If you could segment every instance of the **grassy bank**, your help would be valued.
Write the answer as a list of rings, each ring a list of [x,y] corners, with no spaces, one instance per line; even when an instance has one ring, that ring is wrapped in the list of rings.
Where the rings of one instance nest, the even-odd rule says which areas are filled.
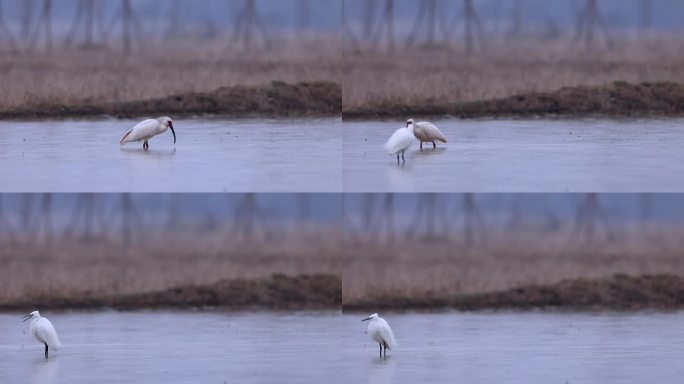
[[[251,117],[278,117],[341,116],[341,88],[336,83],[320,82],[289,84],[282,82],[272,82],[265,85],[224,87],[208,92],[188,93],[178,94],[160,98],[121,102],[108,102],[62,103],[46,101],[41,103],[0,110],[0,119],[27,119],[89,117],[110,116],[124,118],[133,117],[166,115],[177,117],[199,115],[220,115],[234,118]]]
[[[343,309],[353,311],[440,309],[473,310],[509,309],[513,310],[536,309],[557,309],[580,310],[600,309],[621,310],[644,310],[648,309],[667,310],[684,309],[684,279],[674,275],[648,275],[638,276],[614,275],[609,277],[594,279],[576,279],[564,280],[554,284],[542,285],[527,285],[505,290],[467,295],[443,296],[378,296],[363,300],[345,302]]]
[[[684,88],[681,84],[668,82],[632,84],[621,82],[615,82],[607,85],[565,87],[552,92],[541,92],[525,93],[503,98],[480,101],[447,103],[441,102],[417,102],[413,104],[406,104],[399,102],[382,102],[345,110],[343,114],[345,119],[375,119],[417,116],[454,116],[463,118],[512,117],[661,117],[684,116]]]
[[[93,309],[110,308],[124,310],[175,308],[221,307],[227,309],[267,309],[272,310],[339,309],[341,305],[341,281],[339,277],[331,275],[306,275],[288,276],[280,274],[274,274],[267,277],[247,279],[242,278],[223,280],[211,284],[180,286],[162,290],[123,295],[102,296],[85,294],[64,296],[46,294],[28,299],[17,299],[0,303],[0,310],[18,310],[29,311],[36,308],[61,310],[68,309]]]

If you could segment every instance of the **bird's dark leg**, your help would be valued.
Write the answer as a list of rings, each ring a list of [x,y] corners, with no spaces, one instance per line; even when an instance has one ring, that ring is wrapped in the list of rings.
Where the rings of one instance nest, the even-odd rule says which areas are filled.
[[[380,357],[382,357],[382,344],[381,343],[379,344],[380,348]]]
[[[44,345],[45,343],[45,357],[47,360],[48,356],[48,346],[45,342]]]
[[[400,156],[398,152],[397,154],[397,165],[401,164],[400,163]]]
[[[420,143],[420,150],[424,149],[423,148],[422,144],[423,144],[422,140]]]
[[[144,141],[143,145],[143,149],[147,150],[149,147],[149,145],[147,141]]]
[[[434,141],[432,142],[433,146],[433,149],[436,149],[436,145]]]
[[[404,152],[403,150],[401,154],[402,159],[402,163],[405,163]]]

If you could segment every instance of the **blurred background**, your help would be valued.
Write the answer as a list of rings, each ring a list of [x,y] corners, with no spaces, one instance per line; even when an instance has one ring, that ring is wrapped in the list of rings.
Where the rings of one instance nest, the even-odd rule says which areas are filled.
[[[648,274],[684,274],[684,261],[681,257],[681,250],[684,245],[684,195],[678,194],[381,194],[354,195],[346,194],[344,198],[344,217],[348,243],[343,265],[343,299],[346,304],[383,297],[449,297],[454,295],[490,292],[537,284],[555,284],[564,279],[601,278],[624,273],[636,277]]]
[[[344,5],[343,33],[347,63],[344,81],[344,104],[348,111],[368,104],[395,103],[441,103],[471,101],[503,97],[526,92],[551,91],[567,86],[607,84],[614,81],[643,82],[684,80],[681,31],[684,23],[679,16],[684,10],[684,2],[673,0],[345,0]]]
[[[341,0],[135,0],[1,0],[0,5],[0,79],[4,87],[0,98],[0,110],[20,106],[36,107],[46,103],[82,103],[128,101],[165,96],[178,93],[209,91],[225,86],[244,84],[254,85],[277,81],[295,82],[338,79],[336,63],[340,56]]]
[[[341,196],[320,194],[1,194],[0,202],[0,304],[39,297],[72,299],[130,294],[196,284],[205,286],[224,279],[266,277],[276,273],[295,277],[305,274],[323,274],[339,276]]]

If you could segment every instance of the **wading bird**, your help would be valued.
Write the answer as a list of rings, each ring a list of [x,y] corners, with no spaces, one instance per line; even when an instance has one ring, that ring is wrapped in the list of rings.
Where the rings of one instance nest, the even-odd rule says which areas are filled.
[[[398,129],[399,130],[395,131],[386,143],[384,147],[390,155],[397,155],[397,164],[401,163],[400,162],[400,154],[401,156],[401,160],[405,163],[404,153],[412,144],[415,138],[413,131],[414,126],[412,124],[409,128],[408,124],[407,127]]]
[[[414,135],[420,142],[420,148],[422,151],[422,146],[424,142],[430,142],[433,144],[433,148],[436,148],[436,144],[435,141],[440,141],[447,144],[447,139],[438,128],[434,124],[427,122],[421,122],[415,123],[413,119],[409,119],[406,123],[407,127],[412,126]]]
[[[380,356],[383,357],[383,346],[384,348],[384,354],[386,358],[386,350],[394,348],[397,344],[392,331],[388,323],[384,319],[379,317],[377,313],[375,313],[361,321],[369,321],[367,332],[372,340],[380,344]]]
[[[48,319],[40,316],[39,311],[34,311],[29,314],[23,316],[23,321],[31,320],[30,327],[30,331],[36,340],[45,345],[45,358],[48,359],[48,349],[51,348],[55,350],[61,347],[61,345],[56,330]]]
[[[141,122],[136,125],[124,135],[120,142],[121,145],[130,142],[143,141],[143,149],[147,150],[149,147],[148,140],[155,136],[165,132],[166,130],[170,128],[173,134],[174,144],[176,143],[176,135],[173,126],[173,122],[171,118],[167,117],[161,117],[156,119],[148,119]]]

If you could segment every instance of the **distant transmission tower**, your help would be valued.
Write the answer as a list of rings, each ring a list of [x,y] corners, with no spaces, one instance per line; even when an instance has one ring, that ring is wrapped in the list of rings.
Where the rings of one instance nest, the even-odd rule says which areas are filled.
[[[439,25],[443,18],[438,18],[438,0],[420,0],[419,6],[414,25],[407,39],[407,45],[411,46],[417,42],[420,36],[423,32],[425,39],[422,47],[433,48],[437,46],[437,34]],[[445,30],[445,26],[442,24],[440,29]]]
[[[311,26],[311,21],[310,6],[311,8],[310,0],[298,0],[297,13],[297,23],[301,33],[307,32]]]
[[[577,212],[575,227],[573,235],[576,239],[592,242],[600,238],[606,239],[611,237],[611,233],[605,218],[604,213],[600,205],[598,193],[590,193],[585,195],[583,200],[578,207]]]
[[[35,48],[41,38],[44,42],[45,50],[49,52],[52,50],[52,0],[43,0],[39,15],[36,24],[34,31],[32,32],[29,44],[31,49]]]
[[[377,8],[377,0],[364,0],[363,4],[362,15],[362,30],[363,36],[372,36],[374,31],[375,20]]]
[[[512,22],[511,27],[509,34],[509,38],[513,38],[518,37],[523,33],[523,0],[513,0],[512,18]]]
[[[21,31],[20,35],[23,40],[29,41],[31,37],[31,27],[33,22],[33,18],[35,10],[35,0],[24,0],[20,2],[21,6],[19,12],[20,12],[19,19],[20,19]]]
[[[137,43],[138,47],[142,50],[142,40],[143,32],[136,14],[130,0],[121,0],[121,6],[113,19],[109,29],[111,31],[115,27],[117,23],[121,23],[123,45],[124,51],[127,54],[131,53],[134,43]]]
[[[252,193],[248,193],[243,196],[242,200],[239,200],[235,210],[234,223],[234,229],[232,232],[242,236],[247,239],[251,240],[257,237],[270,237],[271,234],[269,229],[268,222],[259,208],[256,194]]]
[[[4,238],[11,242],[15,242],[15,237],[13,228],[7,216],[8,216],[4,209],[3,202],[3,197],[0,193],[0,240]]]
[[[598,0],[586,0],[585,6],[580,12],[578,16],[577,27],[575,38],[575,42],[584,41],[585,46],[588,48],[592,48],[596,39],[597,31],[600,31],[603,35],[607,46],[612,46],[612,40],[606,24],[599,12],[598,5]]]
[[[647,31],[651,29],[652,25],[652,12],[653,4],[652,0],[640,0],[640,22],[642,31]]]
[[[372,41],[374,47],[377,47],[380,42],[384,39],[387,43],[387,48],[388,52],[394,52],[395,46],[394,7],[395,9],[394,0],[385,0],[380,17],[378,21],[377,29]]]
[[[92,48],[96,46],[95,39],[95,35],[96,23],[100,39],[102,45],[106,39],[105,32],[103,26],[102,19],[98,17],[95,0],[79,0],[77,4],[77,8],[75,16],[70,29],[65,40],[65,46],[71,46],[76,38],[77,34],[82,25],[83,39],[82,48]]]
[[[484,42],[485,34],[483,26],[474,6],[473,0],[463,0],[463,5],[461,9],[454,18],[449,28],[447,36],[450,38],[453,32],[463,23],[464,29],[464,40],[466,52],[468,54],[472,54],[475,49],[476,43],[479,42],[480,48],[484,50]]]
[[[241,45],[245,49],[251,49],[256,33],[260,34],[265,48],[269,49],[271,46],[271,42],[262,19],[258,13],[256,0],[244,0],[243,7],[238,13],[234,22],[233,42]]]
[[[63,236],[66,239],[72,239],[79,231],[81,235],[80,240],[92,240],[95,236],[95,195],[91,193],[81,193],[76,196],[76,200],[71,218],[67,224]]]
[[[438,237],[438,220],[441,213],[439,209],[439,196],[434,193],[429,193],[418,195],[417,205],[415,213],[410,225],[406,233],[406,237],[412,237],[420,233],[427,239],[434,239]],[[439,235],[443,235],[443,233],[439,233]]]
[[[126,247],[130,246],[136,238],[141,239],[145,238],[145,234],[143,233],[144,227],[140,216],[130,193],[122,193],[120,196],[119,202],[117,210],[121,221],[121,230],[122,245]]]
[[[15,39],[4,19],[3,10],[3,5],[2,0],[0,0],[0,43],[4,41],[11,47],[9,48],[16,49],[16,44]]]
[[[170,5],[168,16],[168,23],[165,34],[165,39],[169,40],[177,37],[181,35],[180,31],[182,28],[181,20],[182,20],[181,16],[182,8],[181,4],[181,0],[173,0]]]

